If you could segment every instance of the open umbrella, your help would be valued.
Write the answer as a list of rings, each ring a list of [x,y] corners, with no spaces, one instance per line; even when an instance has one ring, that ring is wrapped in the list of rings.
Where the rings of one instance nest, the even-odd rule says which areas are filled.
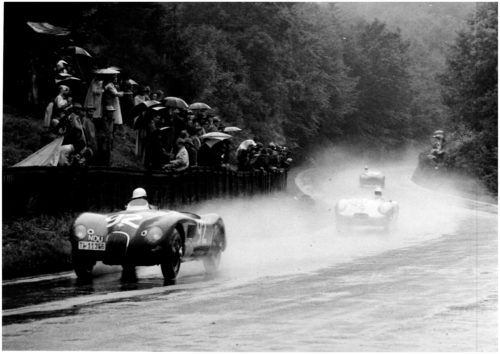
[[[226,140],[232,138],[232,136],[228,134],[221,132],[211,132],[205,134],[200,137],[203,141],[206,144],[210,147],[212,147],[217,143],[221,141]]]
[[[137,86],[139,85],[136,81],[132,79],[128,79],[127,81],[126,79],[126,83],[127,83],[132,86]]]
[[[163,99],[162,102],[166,107],[169,107],[181,109],[188,109],[188,106],[186,102],[180,98],[176,97],[167,97]]]
[[[75,46],[71,46],[67,48],[67,50],[70,54],[71,53],[78,55],[84,55],[82,56],[92,57],[86,50],[80,47]]]
[[[135,117],[133,127],[134,129],[138,129],[146,124],[146,114],[142,114],[149,109],[155,109],[157,107],[162,107],[160,102],[154,100],[150,100],[148,101],[144,101],[133,107],[132,112],[132,117]]]
[[[224,132],[238,132],[242,130],[241,128],[233,126],[229,126],[224,128]]]
[[[70,77],[65,77],[61,79],[56,79],[56,84],[57,86],[64,85],[69,87],[73,89],[76,87],[81,85],[81,79],[77,78],[78,77],[68,76]]]
[[[132,112],[132,116],[134,116],[134,117],[140,114],[146,110],[153,107],[161,105],[162,104],[158,101],[153,100],[149,100],[140,103],[133,107]]]
[[[96,74],[107,75],[105,74],[116,75],[121,73],[117,70],[110,68],[104,68],[102,69],[97,69],[93,72]]]
[[[195,102],[197,103],[191,103],[193,104],[189,105],[189,109],[194,110],[203,110],[208,109],[206,110],[211,110],[211,107],[208,105],[204,103],[200,102]]]

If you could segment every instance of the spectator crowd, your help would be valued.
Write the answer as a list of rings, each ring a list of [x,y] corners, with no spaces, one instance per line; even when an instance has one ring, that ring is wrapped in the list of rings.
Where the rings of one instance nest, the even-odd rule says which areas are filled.
[[[46,108],[44,124],[51,136],[62,140],[59,148],[58,165],[92,165],[109,166],[115,137],[122,133],[124,123],[136,131],[135,155],[148,170],[181,171],[190,167],[205,166],[245,171],[263,170],[270,171],[288,168],[292,160],[288,149],[273,142],[265,144],[258,138],[244,140],[235,146],[235,137],[227,133],[241,131],[236,127],[228,127],[214,112],[209,106],[203,103],[195,103],[189,106],[182,99],[175,97],[166,97],[161,90],[152,91],[149,86],[141,86],[131,79],[119,81],[120,69],[113,67],[96,70],[93,78],[81,97],[83,102],[76,102],[73,98],[71,83],[81,84],[72,76],[71,69],[66,61],[61,60],[56,63],[56,82],[59,92]]]

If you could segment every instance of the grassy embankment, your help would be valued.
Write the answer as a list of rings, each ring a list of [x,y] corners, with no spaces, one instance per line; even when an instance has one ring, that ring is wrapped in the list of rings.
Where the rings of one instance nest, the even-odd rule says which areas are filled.
[[[28,215],[20,217],[3,218],[2,225],[2,263],[4,279],[67,270],[71,269],[71,246],[68,239],[69,226],[72,220],[76,217],[76,213],[61,213],[56,215]],[[29,116],[23,115],[10,107],[4,107],[3,122],[3,167],[9,167],[22,160],[49,142],[42,124],[42,120]],[[117,133],[115,137],[114,149],[112,153],[112,166],[138,168],[142,167],[135,157],[134,152],[135,136],[134,131],[124,126],[122,131]],[[3,207],[7,208],[5,199],[3,200]]]

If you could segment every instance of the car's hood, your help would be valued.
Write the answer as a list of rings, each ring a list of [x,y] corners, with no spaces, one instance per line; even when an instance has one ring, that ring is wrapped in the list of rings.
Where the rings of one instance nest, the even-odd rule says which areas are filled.
[[[105,214],[91,213],[83,213],[75,220],[74,225],[82,224],[88,229],[92,229],[97,235],[105,235],[111,232],[123,232],[133,236],[140,230],[154,226],[158,226],[164,229],[167,229],[180,222],[184,223],[195,222],[196,215],[191,215],[175,211],[161,210],[148,210],[139,211],[122,211],[114,213]]]
[[[382,216],[381,210],[381,206],[387,205],[388,208],[392,208],[391,207],[392,202],[386,201],[382,199],[355,198],[350,199],[345,199],[339,200],[337,204],[337,208],[338,212],[342,215],[351,216],[355,214],[366,214],[371,217],[375,217]]]

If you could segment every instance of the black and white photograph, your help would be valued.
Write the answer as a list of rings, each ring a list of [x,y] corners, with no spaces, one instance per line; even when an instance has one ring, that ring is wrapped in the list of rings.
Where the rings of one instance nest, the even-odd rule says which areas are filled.
[[[282,1],[44,2],[6,1],[2,3],[3,83],[2,112],[2,351],[127,352],[498,352],[498,2],[340,2]]]

